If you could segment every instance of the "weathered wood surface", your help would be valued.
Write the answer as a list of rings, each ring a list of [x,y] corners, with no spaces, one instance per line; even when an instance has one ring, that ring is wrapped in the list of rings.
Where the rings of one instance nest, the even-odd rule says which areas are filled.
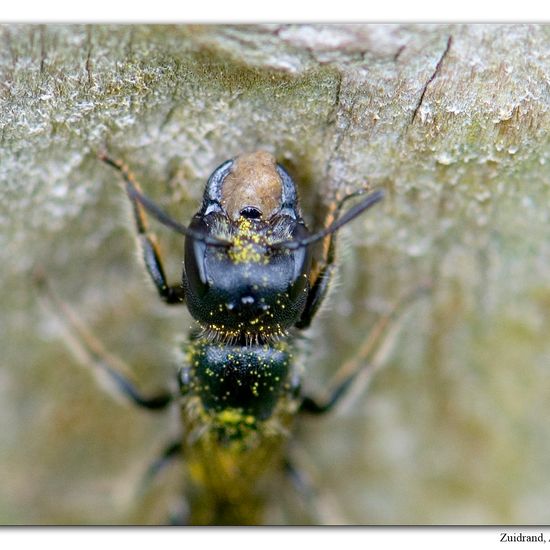
[[[105,397],[59,342],[60,328],[39,306],[28,279],[33,265],[42,264],[58,290],[112,350],[130,362],[146,388],[159,385],[173,373],[173,341],[189,329],[189,315],[160,305],[135,256],[125,202],[112,172],[95,159],[95,152],[104,147],[130,164],[148,193],[185,221],[197,207],[206,176],[225,158],[262,147],[274,153],[299,182],[306,214],[316,222],[329,195],[368,183],[387,189],[387,201],[343,233],[340,277],[330,302],[312,330],[306,377],[312,387],[322,388],[335,366],[355,348],[373,320],[405,291],[429,278],[433,284],[432,294],[410,309],[382,372],[355,406],[339,415],[304,423],[299,434],[298,462],[320,479],[320,501],[328,522],[367,523],[548,523],[550,480],[550,248],[549,182],[550,26],[538,25],[408,25],[92,26],[0,26],[0,188],[1,328],[0,413],[0,523],[108,523],[164,520],[170,482],[178,472],[168,472],[144,501],[133,492],[143,470],[174,431],[169,421],[129,409]],[[169,253],[171,280],[179,276],[182,247],[178,239],[159,228],[163,248]],[[274,508],[271,522],[293,522],[303,518],[287,487],[288,515]]]

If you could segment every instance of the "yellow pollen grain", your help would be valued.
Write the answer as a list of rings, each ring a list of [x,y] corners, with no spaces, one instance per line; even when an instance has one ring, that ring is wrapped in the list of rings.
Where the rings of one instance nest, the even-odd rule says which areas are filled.
[[[256,245],[261,245],[264,239],[257,233],[253,229],[251,221],[241,216],[237,222],[237,233],[232,242],[232,246],[229,250],[228,254],[232,262],[236,264],[243,263],[267,263],[268,259],[262,254],[257,251]]]
[[[246,421],[246,417],[243,417],[242,413],[237,410],[233,409],[225,409],[218,414],[218,420],[223,424],[238,424],[244,421]]]

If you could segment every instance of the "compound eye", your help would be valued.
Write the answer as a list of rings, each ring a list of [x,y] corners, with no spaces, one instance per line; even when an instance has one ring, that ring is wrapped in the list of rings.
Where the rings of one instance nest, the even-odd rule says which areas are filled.
[[[184,276],[183,278],[193,294],[200,297],[204,295],[208,290],[209,286],[206,271],[206,256],[208,247],[205,242],[191,238],[186,238],[185,243],[184,268]],[[207,227],[204,221],[195,217],[190,225],[195,230],[208,234]]]
[[[262,217],[262,211],[256,207],[252,206],[247,206],[240,210],[240,215],[245,218],[250,219],[258,219]]]

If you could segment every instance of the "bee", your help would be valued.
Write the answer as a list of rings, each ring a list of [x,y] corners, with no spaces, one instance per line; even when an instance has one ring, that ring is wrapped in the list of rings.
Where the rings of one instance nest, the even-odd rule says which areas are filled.
[[[136,405],[151,410],[164,409],[174,402],[180,406],[182,433],[178,441],[168,446],[160,462],[180,455],[185,465],[186,524],[244,525],[261,524],[274,472],[293,468],[286,451],[295,419],[301,415],[327,413],[341,400],[361,372],[370,367],[366,359],[394,312],[382,317],[356,356],[339,369],[339,379],[322,400],[309,395],[303,389],[301,364],[296,359],[296,334],[309,327],[326,295],[335,266],[335,237],[337,231],[384,198],[381,190],[371,192],[342,214],[344,204],[365,190],[348,195],[333,205],[322,230],[311,232],[302,218],[296,186],[288,172],[268,152],[258,151],[228,160],[215,169],[207,181],[201,207],[187,226],[178,222],[144,194],[126,165],[102,152],[98,157],[120,174],[131,208],[145,267],[161,299],[168,305],[186,305],[195,324],[183,349],[185,359],[178,372],[178,391],[166,391],[154,396],[144,395],[122,371],[118,363],[86,329],[49,286],[44,277],[39,277],[40,286],[87,354],[91,367],[104,373],[124,396]],[[185,238],[182,280],[172,285],[167,279],[160,250],[148,223],[148,215]],[[315,243],[322,252],[316,256],[313,252]]]

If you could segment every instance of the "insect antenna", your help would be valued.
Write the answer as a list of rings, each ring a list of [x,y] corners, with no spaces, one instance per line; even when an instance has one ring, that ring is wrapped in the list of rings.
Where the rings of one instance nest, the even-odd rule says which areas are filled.
[[[153,201],[141,192],[133,181],[131,175],[123,164],[111,158],[104,154],[98,154],[99,159],[116,169],[122,174],[125,182],[126,191],[130,199],[139,203],[150,214],[162,224],[178,233],[202,242],[211,246],[228,247],[233,244],[228,241],[217,238],[195,230],[180,223],[172,218]]]
[[[348,210],[345,214],[338,218],[329,226],[306,238],[297,240],[288,240],[275,243],[270,247],[274,248],[283,248],[292,250],[307,246],[320,240],[337,231],[343,226],[350,222],[382,199],[384,195],[383,190],[378,190],[365,197],[365,199]]]

